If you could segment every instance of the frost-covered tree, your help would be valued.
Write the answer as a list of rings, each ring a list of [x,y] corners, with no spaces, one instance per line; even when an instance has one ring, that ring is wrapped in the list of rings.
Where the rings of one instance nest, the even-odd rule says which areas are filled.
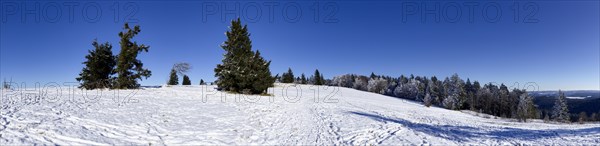
[[[415,100],[418,93],[419,92],[417,82],[415,81],[409,81],[405,83],[399,83],[399,84],[394,91],[394,95],[397,97],[409,99]],[[413,78],[412,80],[414,80]]]
[[[336,86],[352,88],[353,86],[353,81],[354,76],[351,74],[347,74],[343,75],[337,76],[333,78],[333,84]]]
[[[363,91],[367,91],[368,82],[369,78],[365,76],[357,76],[355,79],[355,81],[353,85],[353,88],[359,90]]]
[[[370,92],[378,93],[380,94],[384,94],[386,90],[388,85],[388,81],[382,78],[376,78],[368,81],[367,90]]]
[[[169,80],[168,79],[167,85],[177,85],[179,84],[178,80],[179,80],[177,73],[178,72],[174,69],[171,69]]]
[[[436,76],[432,76],[429,85],[429,92],[433,99],[433,104],[435,104],[439,106],[441,106],[442,101],[443,97],[443,93],[444,91],[442,82],[438,80]]]
[[[562,122],[570,122],[570,117],[567,103],[566,98],[564,94],[561,90],[559,90],[558,95],[558,97],[555,102],[553,109],[553,118],[555,121]]]
[[[426,84],[421,81],[423,81],[421,77],[419,76],[417,76],[415,77],[409,81],[411,98],[412,98],[417,101],[422,101],[422,98],[423,100],[425,94],[424,89],[425,91],[425,86]]]
[[[456,102],[455,109],[461,109],[466,102],[467,100],[465,95],[464,86],[465,83],[464,82],[458,75],[459,74],[453,74],[449,80],[450,82],[447,89],[446,87],[446,89],[448,96],[451,96],[455,98]]]
[[[231,22],[230,30],[226,32],[227,40],[220,46],[225,52],[221,65],[219,63],[215,69],[214,69],[217,79],[216,83],[220,89],[239,93],[256,94],[264,93],[268,87],[272,87],[275,80],[272,76],[269,68],[270,64],[270,61],[266,61],[260,54],[258,50],[255,52],[253,51],[249,33],[246,25],[242,26],[240,18]]]
[[[481,103],[480,103],[481,101],[478,95],[478,91],[480,90],[481,86],[479,82],[478,81],[474,81],[472,87],[471,85],[471,89],[470,93],[468,93],[471,98],[470,99],[470,105],[471,110],[473,110],[482,109],[480,108]]]
[[[102,88],[111,88],[112,86],[114,70],[115,64],[116,66],[115,58],[112,53],[112,46],[107,42],[103,44],[99,44],[95,39],[92,43],[95,49],[93,50],[88,50],[89,54],[85,56],[86,60],[83,64],[85,65],[76,80],[81,82],[79,88],[91,89]],[[11,86],[4,82],[4,88],[8,88]]]
[[[517,108],[517,116],[516,118],[520,121],[526,122],[528,118],[533,118],[532,115],[534,115],[535,110],[532,110],[535,108],[533,102],[533,98],[526,93],[524,93],[519,96],[520,99]]]
[[[187,75],[185,75],[183,76],[182,85],[191,85],[191,81]]]
[[[599,121],[600,120],[597,113],[593,113],[590,118],[590,121]]]
[[[147,78],[151,76],[151,71],[147,69],[143,68],[143,63],[137,58],[138,54],[144,52],[148,52],[149,47],[143,44],[139,45],[136,41],[132,42],[133,37],[137,35],[141,31],[139,25],[137,25],[132,28],[129,27],[128,23],[125,23],[124,28],[125,31],[119,33],[120,39],[121,37],[120,43],[121,49],[119,54],[117,57],[117,63],[115,71],[118,74],[114,88],[121,89],[126,89],[139,88],[140,85],[137,82],[137,80],[141,80],[142,77]]]
[[[460,104],[458,104],[459,102],[457,97],[452,95],[449,95],[449,96],[445,98],[443,102],[443,106],[448,109],[454,110],[458,110],[458,106]]]
[[[398,84],[398,80],[394,78],[391,78],[391,76],[388,80],[388,86],[386,90],[385,95],[391,96],[395,96],[394,94],[394,90],[397,88]]]
[[[433,99],[432,98],[429,93],[426,93],[426,94],[423,100],[423,104],[427,107],[430,107],[432,104]]]

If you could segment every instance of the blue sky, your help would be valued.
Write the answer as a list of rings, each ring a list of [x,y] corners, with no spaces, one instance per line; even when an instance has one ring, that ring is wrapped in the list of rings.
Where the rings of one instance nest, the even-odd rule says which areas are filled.
[[[171,65],[178,62],[190,62],[193,67],[189,75],[194,85],[201,79],[211,81],[215,79],[213,69],[221,61],[223,52],[219,45],[224,41],[230,20],[239,17],[248,25],[254,49],[259,49],[266,59],[272,60],[271,71],[275,74],[283,72],[290,66],[296,75],[303,73],[310,75],[318,68],[327,78],[346,73],[368,74],[372,72],[396,77],[402,74],[445,77],[457,72],[464,79],[510,84],[518,83],[517,89],[529,82],[535,82],[541,90],[600,89],[600,5],[598,1],[536,1],[532,2],[494,1],[473,2],[469,1],[360,1],[243,1],[173,1],[165,2],[154,0],[150,1],[115,2],[111,1],[54,2],[38,1],[2,1],[0,9],[0,34],[1,64],[0,77],[26,83],[30,87],[35,81],[43,84],[51,82],[74,82],[83,65],[84,58],[94,39],[112,44],[114,54],[119,51],[118,34],[125,21],[137,21],[142,30],[135,41],[151,46],[150,51],[139,56],[145,67],[151,70],[153,75],[146,80],[141,81],[141,85],[160,85],[166,82]],[[423,8],[440,16],[440,21],[436,22],[433,14],[422,15]],[[315,16],[316,7],[320,12]],[[35,15],[41,20],[36,22]],[[516,14],[514,8],[520,11]]]

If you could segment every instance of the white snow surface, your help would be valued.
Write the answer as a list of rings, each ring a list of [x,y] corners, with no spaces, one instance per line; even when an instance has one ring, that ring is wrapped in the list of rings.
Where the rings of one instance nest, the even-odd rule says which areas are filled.
[[[215,86],[179,86],[156,88],[145,88],[138,90],[97,90],[89,91],[85,94],[80,90],[76,90],[75,95],[69,97],[66,89],[40,91],[17,91],[3,90],[2,95],[0,127],[0,145],[37,144],[82,145],[185,145],[191,144],[212,145],[400,145],[408,144],[423,145],[461,145],[465,144],[504,145],[526,144],[531,145],[597,145],[600,141],[600,123],[574,124],[542,123],[539,119],[523,123],[468,111],[454,111],[436,107],[428,108],[417,102],[347,88],[304,85],[278,84],[268,91],[274,96],[248,96],[239,99],[241,95],[214,91]],[[122,95],[133,95],[115,98],[115,91]],[[218,96],[225,95],[225,102]],[[208,97],[205,103],[203,97]]]

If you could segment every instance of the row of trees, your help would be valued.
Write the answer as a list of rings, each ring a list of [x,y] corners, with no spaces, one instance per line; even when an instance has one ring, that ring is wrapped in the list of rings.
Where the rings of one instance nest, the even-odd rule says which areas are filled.
[[[174,69],[172,69],[170,73],[169,80],[167,81],[167,85],[178,85],[179,83],[179,79],[177,71]],[[183,77],[182,81],[182,85],[190,85],[192,84],[191,81],[188,76],[184,74]],[[202,78],[199,82],[199,85],[206,85],[206,83]]]
[[[281,77],[276,77],[276,81],[277,80],[282,83],[290,83],[305,84],[322,85],[326,85],[328,81],[325,79],[322,73],[320,73],[318,69],[316,69],[314,75],[313,74],[310,78],[306,78],[305,74],[303,72],[300,77],[295,77],[291,68],[288,68],[288,71],[284,73],[283,73]]]
[[[578,115],[578,121],[581,125],[582,124],[588,121],[600,121],[600,111],[597,113],[592,113],[589,117],[588,114],[585,112],[580,112]]]
[[[135,42],[132,42],[133,37],[137,35],[141,31],[138,24],[132,28],[130,28],[127,22],[124,26],[124,31],[119,33],[121,50],[117,56],[114,56],[112,52],[112,45],[108,42],[100,44],[95,39],[93,42],[94,50],[89,50],[89,54],[85,56],[86,61],[82,63],[85,65],[76,80],[80,82],[79,88],[92,89],[102,88],[121,89],[130,89],[139,88],[140,84],[137,83],[137,81],[151,76],[151,72],[147,69],[143,68],[143,63],[136,57],[143,52],[148,52],[149,46]]]
[[[410,75],[410,77],[402,76],[395,78],[388,76],[382,76],[372,73],[369,77],[360,75],[348,74],[334,77],[330,85],[352,88],[359,90],[377,93],[397,97],[423,102],[425,106],[429,106],[433,105],[454,110],[463,110],[467,109],[502,117],[519,119],[521,121],[525,121],[532,118],[541,118],[540,113],[533,102],[533,97],[529,96],[526,91],[517,89],[510,90],[503,84],[497,86],[491,83],[482,86],[478,81],[471,82],[468,78],[466,82],[456,74],[441,80],[434,76],[430,78]],[[561,107],[557,114],[552,117],[558,121],[563,121],[562,112],[567,108],[563,108],[561,103]]]
[[[185,62],[180,62],[182,63],[178,63],[174,64],[170,72],[169,79],[167,82],[167,85],[178,85],[179,83],[179,76],[183,76],[182,86],[183,85],[191,85],[191,81],[187,75],[186,73],[192,68],[190,64]],[[200,82],[200,86],[201,85],[205,84],[203,80],[201,80]]]

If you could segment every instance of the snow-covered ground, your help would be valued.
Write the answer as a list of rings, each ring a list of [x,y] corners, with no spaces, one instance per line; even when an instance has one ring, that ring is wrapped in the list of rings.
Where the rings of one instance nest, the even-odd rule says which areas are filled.
[[[384,145],[411,144],[431,144],[435,145],[448,144],[522,144],[545,145],[555,144],[576,145],[600,143],[600,124],[547,124],[540,121],[521,123],[506,119],[485,118],[483,115],[465,111],[453,111],[435,107],[427,108],[416,102],[345,88],[303,85],[278,84],[275,88],[269,90],[273,96],[244,96],[212,91],[215,86],[203,86],[150,88],[114,91],[100,90],[90,91],[84,94],[77,90],[73,96],[67,89],[55,90],[43,90],[48,92],[27,91],[21,92],[3,90],[2,95],[0,129],[0,144],[58,144],[62,145],[83,144],[100,145],[107,144],[170,145],[193,144],[227,145],[238,144],[261,144],[355,145],[378,144]],[[224,101],[219,96],[225,96]]]

